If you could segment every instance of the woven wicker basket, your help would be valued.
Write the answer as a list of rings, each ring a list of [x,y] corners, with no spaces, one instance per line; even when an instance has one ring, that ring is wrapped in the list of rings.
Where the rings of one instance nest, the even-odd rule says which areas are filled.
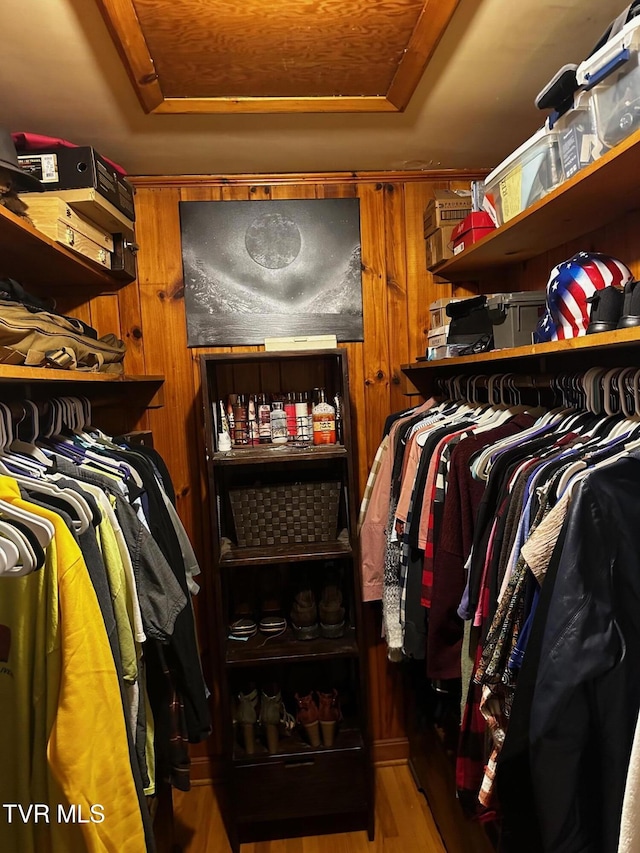
[[[285,484],[230,490],[230,498],[238,546],[248,547],[331,541],[336,538],[341,482],[309,482],[307,483]]]

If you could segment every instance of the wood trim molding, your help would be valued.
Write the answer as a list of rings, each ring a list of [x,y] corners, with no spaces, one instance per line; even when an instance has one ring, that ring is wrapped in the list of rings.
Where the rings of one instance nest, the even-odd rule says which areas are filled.
[[[273,185],[281,186],[307,184],[345,184],[442,181],[468,181],[484,179],[488,173],[488,169],[478,170],[443,170],[381,171],[306,173],[245,174],[229,175],[208,175],[128,176],[128,180],[137,187],[152,188],[166,188],[240,186],[261,187]]]
[[[418,22],[413,32],[401,61],[392,80],[386,95],[387,99],[400,111],[404,111],[420,81],[425,70],[461,0],[426,0]]]
[[[97,0],[98,5],[141,104],[146,113],[152,112],[165,101],[158,79],[158,75],[138,19],[133,0]]]
[[[401,737],[399,738],[377,740],[373,742],[372,759],[375,766],[390,764],[404,763],[408,762],[410,751],[408,737]]]
[[[385,96],[363,96],[357,97],[337,96],[335,97],[244,97],[186,98],[165,98],[150,111],[156,114],[215,114],[310,113],[363,113],[400,112],[399,108]]]

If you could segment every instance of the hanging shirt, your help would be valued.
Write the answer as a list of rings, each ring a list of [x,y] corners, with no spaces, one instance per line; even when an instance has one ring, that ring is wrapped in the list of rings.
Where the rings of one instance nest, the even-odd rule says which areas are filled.
[[[45,567],[22,578],[0,579],[0,626],[6,639],[0,664],[0,715],[4,735],[0,742],[0,795],[2,803],[21,802],[25,809],[31,803],[47,804],[52,811],[49,824],[0,820],[0,849],[17,853],[85,853],[143,853],[146,849],[141,814],[132,774],[125,721],[115,665],[96,596],[78,546],[62,520],[55,513],[22,501],[16,481],[0,476],[0,498],[52,522],[56,535],[47,549]],[[58,806],[68,813],[70,804],[80,808],[83,819],[91,819],[91,806],[103,806],[103,822],[67,823],[58,820]]]

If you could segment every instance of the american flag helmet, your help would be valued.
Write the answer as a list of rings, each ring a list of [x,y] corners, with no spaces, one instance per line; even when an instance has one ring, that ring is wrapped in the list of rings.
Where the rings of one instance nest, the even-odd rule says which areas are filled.
[[[567,339],[585,335],[589,322],[589,299],[596,291],[608,286],[624,287],[627,282],[634,279],[630,269],[621,261],[608,255],[588,252],[579,252],[571,258],[561,263],[552,269],[547,285],[546,311],[539,321],[533,336],[534,343]]]

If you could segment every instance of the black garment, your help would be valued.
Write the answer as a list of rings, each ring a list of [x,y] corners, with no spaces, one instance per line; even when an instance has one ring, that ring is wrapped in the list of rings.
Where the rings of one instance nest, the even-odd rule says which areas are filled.
[[[497,762],[496,780],[497,792],[502,814],[499,853],[541,853],[543,847],[535,800],[531,771],[529,739],[532,703],[538,671],[547,617],[552,598],[561,554],[564,546],[565,528],[563,528],[553,553],[545,578],[519,675],[505,740]]]
[[[553,440],[548,434],[523,441],[500,454],[490,472],[485,490],[478,511],[474,536],[471,566],[469,577],[469,612],[475,613],[478,605],[485,560],[493,521],[500,504],[500,497],[503,492],[506,478],[515,466],[527,458],[548,447]]]
[[[172,637],[165,654],[168,667],[175,671],[178,689],[183,698],[189,741],[196,744],[211,734],[211,721],[196,640],[196,634],[193,611],[190,605],[182,609],[176,618]],[[157,543],[188,601],[190,596],[182,552],[171,518],[168,513],[152,468],[149,461],[132,452],[109,452],[109,456],[122,460],[137,471],[143,482],[149,505],[149,527],[153,538]]]
[[[640,458],[627,457],[589,475],[580,485],[565,522],[565,538],[545,628],[531,712],[531,766],[544,853],[616,853],[627,769],[640,703],[640,540]]]

